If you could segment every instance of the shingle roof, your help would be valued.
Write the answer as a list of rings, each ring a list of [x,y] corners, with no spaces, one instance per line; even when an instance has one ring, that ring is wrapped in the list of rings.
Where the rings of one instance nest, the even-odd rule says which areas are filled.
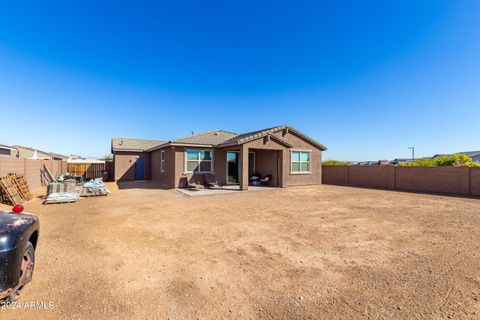
[[[146,151],[149,149],[156,147],[165,143],[167,141],[155,140],[138,139],[126,138],[112,138],[112,148],[111,146],[112,151]]]
[[[225,143],[221,143],[227,145],[234,144],[242,144],[249,141],[255,140],[262,137],[266,136],[268,134],[273,133],[286,128],[286,126],[276,126],[278,127],[274,127],[255,131],[244,133],[236,136],[229,140],[224,142]]]
[[[278,126],[261,130],[254,131],[242,134],[220,144],[218,145],[221,146],[238,145],[254,140],[258,139],[277,132],[282,130],[287,129],[319,148],[324,151],[328,149],[323,145],[311,138],[300,132],[292,127],[286,125],[282,125]]]
[[[327,148],[313,139],[307,136],[295,129],[286,125],[274,127],[241,134],[240,135],[232,132],[221,130],[213,130],[169,141],[149,140],[138,139],[116,138],[112,138],[112,151],[153,151],[168,145],[184,145],[218,147],[243,144],[244,143],[255,140],[285,129],[289,130],[308,142],[322,150],[326,150]],[[275,139],[289,147],[291,147],[287,142],[278,137],[272,136]]]
[[[222,130],[213,130],[198,134],[177,139],[171,141],[172,143],[193,144],[210,145],[215,146],[226,141],[238,136],[238,134]]]

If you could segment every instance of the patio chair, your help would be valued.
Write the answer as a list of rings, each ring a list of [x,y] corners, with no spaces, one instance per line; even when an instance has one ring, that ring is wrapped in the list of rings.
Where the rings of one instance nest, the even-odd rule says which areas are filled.
[[[205,186],[209,188],[220,188],[220,185],[219,185],[217,180],[214,175],[210,173],[206,173],[205,175],[204,173],[204,178]]]
[[[268,175],[264,177],[259,180],[262,186],[263,185],[268,185],[272,179],[272,175]]]
[[[187,175],[186,175],[182,177],[184,180],[184,182],[183,187],[190,190],[195,191],[199,191],[197,190],[203,189],[203,186],[199,184],[197,180],[195,175],[194,175],[190,178],[194,178],[193,179],[192,183]]]
[[[260,179],[261,179],[261,175],[257,173],[254,173],[250,178],[250,185],[255,186],[259,186],[261,184]]]

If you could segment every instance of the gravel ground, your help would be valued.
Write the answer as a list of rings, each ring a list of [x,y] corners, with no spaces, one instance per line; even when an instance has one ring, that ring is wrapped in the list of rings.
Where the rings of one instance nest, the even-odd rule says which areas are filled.
[[[480,319],[480,200],[322,185],[203,197],[188,197],[175,190],[156,189],[153,183],[133,183],[109,184],[112,194],[106,197],[84,199],[74,204],[42,205],[39,198],[25,204],[26,210],[41,217],[41,229],[34,280],[25,290],[18,304],[11,310],[0,310],[0,319],[327,319]]]

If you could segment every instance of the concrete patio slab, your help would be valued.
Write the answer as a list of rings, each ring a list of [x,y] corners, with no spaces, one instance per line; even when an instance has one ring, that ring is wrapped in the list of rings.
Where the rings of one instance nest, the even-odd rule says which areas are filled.
[[[206,189],[192,190],[179,188],[175,189],[188,196],[208,196],[228,194],[233,194],[237,193],[241,191],[239,185],[226,185],[228,186],[223,186],[219,188]],[[282,189],[277,187],[253,186],[249,186],[249,188],[246,192],[254,191],[277,190]]]

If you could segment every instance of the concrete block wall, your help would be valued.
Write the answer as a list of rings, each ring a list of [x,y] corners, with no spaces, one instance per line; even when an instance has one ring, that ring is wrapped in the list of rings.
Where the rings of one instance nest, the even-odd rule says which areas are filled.
[[[412,191],[430,193],[440,193],[473,196],[480,196],[480,168],[458,167],[405,167],[383,166],[323,166],[323,183],[330,184],[356,186],[396,190]]]
[[[10,173],[16,173],[23,174],[28,185],[31,190],[38,188],[42,186],[40,170],[44,164],[49,170],[54,177],[62,172],[66,172],[67,168],[67,164],[66,161],[54,160],[36,160],[23,158],[5,157],[0,157],[0,177],[5,176]]]

